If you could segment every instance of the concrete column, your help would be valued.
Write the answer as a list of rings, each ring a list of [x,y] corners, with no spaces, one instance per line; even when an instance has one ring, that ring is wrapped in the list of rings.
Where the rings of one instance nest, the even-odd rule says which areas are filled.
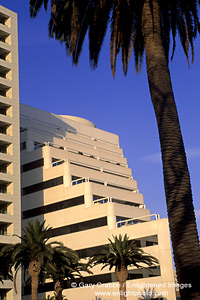
[[[84,194],[85,205],[86,209],[88,207],[92,207],[93,203],[93,196],[91,187],[91,183],[89,182],[85,182],[85,196]]]
[[[31,135],[29,131],[26,131],[26,151],[29,152],[34,150],[34,142],[31,137]]]
[[[116,227],[116,217],[114,213],[114,204],[112,202],[108,202],[107,209],[108,222],[108,226],[109,230],[115,229]]]
[[[71,185],[72,177],[71,175],[70,164],[69,162],[65,162],[64,165],[64,187],[67,188],[65,187],[70,187]]]
[[[42,148],[44,160],[44,168],[46,169],[51,168],[52,160],[50,148],[49,146],[46,146]]]

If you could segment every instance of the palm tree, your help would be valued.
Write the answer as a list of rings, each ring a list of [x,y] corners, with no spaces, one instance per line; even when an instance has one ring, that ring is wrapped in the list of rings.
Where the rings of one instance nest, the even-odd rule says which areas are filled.
[[[126,281],[128,277],[128,266],[134,266],[138,268],[144,268],[144,264],[148,266],[153,266],[159,262],[156,258],[145,253],[141,248],[137,247],[134,241],[130,241],[126,233],[123,238],[120,233],[119,237],[114,236],[114,242],[109,238],[110,245],[109,245],[99,253],[93,256],[90,260],[89,265],[94,266],[99,264],[103,264],[102,269],[108,266],[110,271],[114,266],[115,270],[115,276],[119,282],[120,300],[126,300]]]
[[[38,300],[38,288],[39,276],[42,268],[47,262],[52,260],[53,254],[54,248],[53,250],[53,245],[58,245],[62,246],[60,243],[56,242],[47,243],[48,239],[47,234],[49,227],[45,227],[45,221],[41,223],[37,220],[33,223],[28,221],[27,226],[23,231],[23,237],[17,236],[21,239],[21,243],[17,243],[12,245],[7,245],[1,250],[4,254],[12,252],[11,258],[12,264],[15,270],[14,281],[15,283],[18,270],[23,266],[26,273],[27,271],[31,278],[31,290],[32,300]]]
[[[135,57],[136,70],[140,71],[144,52],[145,52],[147,71],[150,92],[158,127],[162,157],[165,193],[175,264],[179,283],[190,283],[193,287],[189,289],[182,289],[180,293],[183,300],[200,300],[200,249],[193,204],[191,186],[185,150],[171,81],[168,61],[169,57],[170,39],[173,39],[172,58],[176,47],[176,36],[177,32],[189,63],[189,46],[191,46],[193,62],[194,52],[193,42],[200,30],[198,0],[192,0],[86,0],[53,0],[51,4],[51,17],[49,23],[49,35],[65,43],[68,54],[72,56],[73,63],[77,66],[86,34],[89,31],[89,52],[92,69],[97,67],[99,55],[107,29],[110,25],[111,34],[110,39],[111,69],[115,76],[116,59],[121,50],[122,61],[124,74],[126,75],[131,54]],[[32,17],[36,16],[42,5],[47,9],[48,0],[30,0],[30,13]]]
[[[54,282],[54,287],[56,298],[57,300],[61,300],[63,299],[62,292],[64,288],[64,279],[71,279],[75,280],[75,277],[79,276],[80,278],[81,274],[80,271],[85,271],[89,272],[87,265],[84,264],[79,262],[79,258],[77,253],[71,249],[64,246],[57,246],[59,247],[54,247],[54,250],[52,260],[47,263],[44,270],[46,278],[52,278]]]

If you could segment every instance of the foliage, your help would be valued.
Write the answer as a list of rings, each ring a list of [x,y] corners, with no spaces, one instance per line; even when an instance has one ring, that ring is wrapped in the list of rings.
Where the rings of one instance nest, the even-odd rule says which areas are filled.
[[[148,266],[152,266],[158,263],[158,261],[156,258],[145,253],[141,248],[137,247],[134,241],[130,241],[126,233],[123,238],[120,233],[119,237],[113,236],[114,242],[109,238],[110,245],[106,246],[101,252],[93,256],[90,261],[91,265],[103,264],[102,269],[108,266],[110,271],[114,267],[120,271],[123,265],[126,269],[130,266],[133,266],[137,268],[144,268],[143,264]]]
[[[42,300],[57,300],[57,297],[55,291],[53,296],[48,295],[47,297],[43,297]],[[64,297],[63,295],[62,299],[64,300],[68,300],[65,295]]]
[[[69,248],[62,245],[62,246],[58,245],[60,246],[55,246],[53,249],[53,253],[52,260],[48,262],[45,266],[45,268],[44,272],[46,277],[48,278],[52,278],[55,282],[58,280],[67,279],[71,279],[75,280],[75,277],[80,277],[81,275],[81,271],[85,271],[86,272],[91,273],[88,268],[88,264],[81,263],[78,255],[75,251]]]
[[[12,268],[11,257],[12,252],[9,251],[6,253],[3,252],[1,248],[0,255],[0,267],[1,265],[0,272],[0,282],[2,282],[7,279],[13,280]]]
[[[142,13],[144,1],[138,0],[127,1],[111,0],[90,0],[75,1],[71,0],[55,0],[51,2],[51,17],[49,23],[49,35],[65,43],[68,55],[72,55],[73,63],[77,65],[81,52],[84,40],[88,31],[89,35],[89,54],[92,68],[96,68],[98,63],[99,56],[107,29],[110,27],[110,44],[111,66],[113,75],[115,74],[116,62],[117,56],[121,49],[121,55],[124,72],[126,75],[131,54],[134,54],[137,71],[141,68],[145,44],[142,32]],[[171,58],[173,57],[176,46],[176,39],[177,33],[180,38],[181,43],[189,63],[189,45],[191,46],[192,54],[192,62],[194,57],[194,48],[193,43],[199,30],[198,5],[198,1],[192,1],[171,0],[167,1],[159,1],[161,24],[161,33],[163,45],[167,61],[169,57],[170,39],[172,36],[173,44],[173,48]],[[30,0],[30,15],[35,18],[43,4],[46,11],[49,0]]]
[[[142,297],[143,298],[139,297],[138,300],[151,299],[161,299],[166,300],[168,299],[164,298],[156,292],[155,288],[151,288],[153,289],[149,288],[148,290],[145,288],[143,293],[141,293]]]
[[[56,242],[47,243],[48,241],[47,233],[50,228],[45,226],[45,221],[41,223],[36,219],[35,223],[28,221],[27,226],[23,229],[23,233],[22,237],[15,235],[21,239],[21,243],[18,243],[4,246],[2,250],[2,255],[9,256],[10,260],[10,264],[14,267],[15,272],[14,279],[15,284],[16,282],[16,277],[19,269],[23,266],[25,273],[27,273],[30,262],[34,261],[39,262],[41,266],[45,264],[52,259],[53,253],[53,247],[54,245],[58,246],[63,244]]]
[[[150,92],[158,127],[163,166],[164,184],[171,236],[178,281],[179,283],[190,282],[192,289],[181,289],[180,293],[183,300],[193,299],[200,300],[200,248],[192,198],[191,185],[185,150],[169,70],[169,57],[170,41],[173,40],[172,58],[176,47],[176,36],[178,35],[189,64],[189,54],[190,48],[192,53],[192,62],[194,57],[194,41],[200,31],[199,16],[199,7],[200,1],[194,0],[169,0],[165,1],[159,0],[59,0],[51,0],[51,17],[49,23],[49,35],[65,43],[67,52],[72,58],[73,63],[77,65],[81,52],[84,40],[88,31],[89,45],[89,54],[92,69],[98,66],[99,55],[107,29],[110,28],[110,48],[111,66],[113,77],[115,73],[117,55],[121,52],[123,71],[126,76],[131,55],[134,54],[136,68],[138,72],[142,65],[143,55],[145,51],[147,73]],[[36,16],[42,5],[47,9],[48,0],[30,0],[30,12],[32,17]],[[191,246],[194,251],[191,255]]]

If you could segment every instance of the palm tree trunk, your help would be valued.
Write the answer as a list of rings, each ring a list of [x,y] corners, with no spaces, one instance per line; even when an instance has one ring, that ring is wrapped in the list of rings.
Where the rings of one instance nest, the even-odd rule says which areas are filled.
[[[61,280],[57,280],[54,286],[54,288],[56,295],[57,300],[62,300],[63,298],[62,294],[63,288],[63,281]]]
[[[39,275],[41,270],[41,266],[39,261],[35,260],[29,263],[28,272],[31,277],[31,292],[32,300],[38,300],[38,291]]]
[[[32,300],[38,300],[38,277],[39,276],[35,275],[31,277],[31,292]]]
[[[121,265],[120,269],[117,265],[115,271],[115,275],[117,279],[119,282],[119,286],[120,300],[126,300],[126,281],[128,277],[128,272],[127,268],[123,265]]]
[[[192,199],[192,194],[189,174],[184,146],[176,107],[167,60],[165,55],[161,37],[160,22],[159,0],[145,0],[142,15],[142,31],[144,39],[147,70],[150,92],[158,126],[162,157],[164,178],[164,183],[167,206],[174,257],[177,275],[179,283],[188,284],[192,284],[191,288],[180,289],[181,300],[200,300],[200,252],[198,236]]]
[[[119,288],[120,296],[120,300],[126,300],[127,299],[126,294],[126,281],[124,282],[119,282]]]

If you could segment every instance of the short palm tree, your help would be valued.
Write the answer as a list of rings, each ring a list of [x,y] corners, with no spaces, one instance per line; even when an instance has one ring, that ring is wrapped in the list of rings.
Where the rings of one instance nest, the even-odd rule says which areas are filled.
[[[75,280],[75,277],[79,276],[80,278],[81,274],[81,271],[85,271],[89,272],[86,265],[80,263],[79,258],[77,253],[71,249],[64,246],[57,246],[59,247],[54,247],[53,258],[52,256],[52,261],[50,261],[45,265],[45,269],[44,272],[46,277],[48,278],[52,278],[54,282],[54,287],[56,298],[57,300],[61,300],[63,299],[62,292],[64,288],[64,279],[71,279]]]
[[[128,267],[133,266],[137,268],[143,268],[146,266],[151,267],[149,266],[154,266],[159,263],[156,258],[145,253],[141,248],[137,247],[134,241],[130,241],[126,233],[123,238],[120,234],[119,237],[114,236],[114,241],[109,239],[110,243],[106,248],[99,253],[93,256],[90,260],[90,265],[92,266],[100,264],[103,264],[102,269],[108,266],[110,271],[114,266],[115,272],[116,277],[119,282],[120,300],[126,299],[126,281],[128,277]]]
[[[195,218],[190,178],[185,150],[169,70],[169,59],[170,39],[173,43],[171,57],[173,57],[176,45],[176,36],[179,36],[184,51],[189,63],[189,51],[191,47],[192,61],[194,57],[194,41],[200,31],[199,16],[199,7],[200,1],[194,0],[64,0],[30,0],[30,15],[35,17],[43,4],[47,11],[47,4],[51,2],[51,15],[49,23],[49,35],[59,40],[65,42],[67,53],[72,56],[73,63],[77,66],[84,41],[88,31],[89,45],[89,55],[92,68],[97,68],[99,56],[107,30],[110,26],[110,47],[111,69],[114,77],[115,73],[117,55],[121,52],[124,75],[126,75],[131,55],[135,56],[136,71],[141,68],[144,53],[145,52],[148,81],[151,98],[157,122],[162,155],[164,184],[171,236],[178,281],[179,283],[190,282],[193,288],[188,289],[181,289],[180,293],[183,300],[193,299],[200,300],[200,251],[198,235]]]
[[[55,242],[47,243],[48,239],[47,234],[49,227],[45,227],[45,221],[41,223],[36,219],[35,223],[31,222],[28,222],[27,225],[23,231],[23,237],[17,236],[21,239],[21,243],[11,245],[7,245],[2,249],[3,253],[8,253],[12,252],[11,258],[13,267],[15,271],[14,282],[16,278],[18,270],[23,266],[25,272],[29,274],[31,278],[31,290],[32,300],[38,300],[38,290],[39,276],[42,268],[47,262],[52,260],[53,254],[53,246],[57,245],[63,246],[59,244],[61,243]]]

